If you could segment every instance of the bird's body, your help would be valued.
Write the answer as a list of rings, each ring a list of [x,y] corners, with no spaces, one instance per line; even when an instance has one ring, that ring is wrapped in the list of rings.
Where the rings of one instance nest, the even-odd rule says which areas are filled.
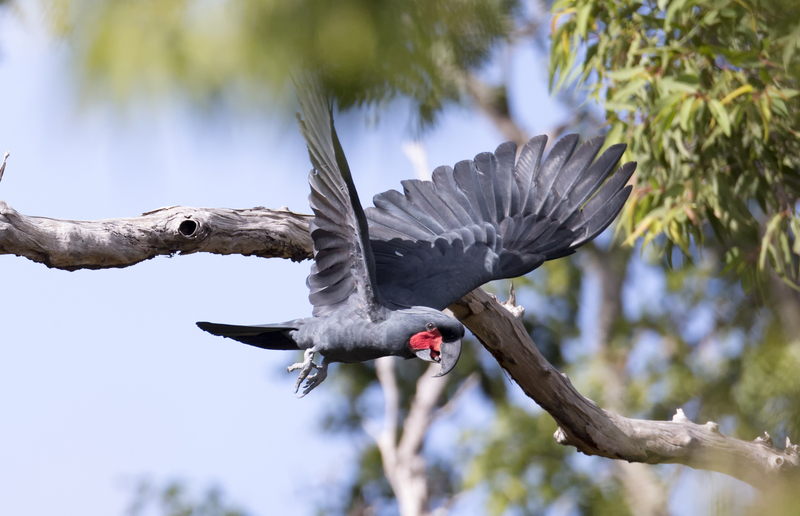
[[[423,316],[426,322],[433,322],[442,333],[449,332],[445,339],[449,336],[460,339],[464,332],[450,322],[450,318],[438,311],[433,311],[421,313],[413,309],[397,310],[386,310],[382,317],[375,322],[365,321],[362,314],[357,311],[346,309],[326,316],[306,319],[293,336],[299,347],[304,350],[313,347],[330,362],[354,363],[371,360],[384,356],[396,356],[406,358],[413,358],[415,354],[408,344],[415,331],[413,324],[407,324],[407,320]]]
[[[463,327],[440,311],[426,308],[392,310],[386,309],[379,311],[375,321],[366,320],[363,310],[357,307],[345,307],[330,314],[269,325],[244,326],[209,323],[198,323],[201,328],[214,334],[227,336],[254,346],[276,350],[304,350],[313,348],[329,362],[351,363],[368,361],[385,356],[412,358],[416,355],[408,344],[414,333],[414,324],[406,324],[409,319],[423,318],[425,324],[433,322],[446,339],[463,338]]]
[[[484,153],[450,167],[438,167],[433,173],[432,181],[403,180],[404,194],[391,190],[374,197],[375,208],[362,209],[344,154],[333,127],[332,109],[315,85],[303,84],[297,89],[303,118],[300,123],[314,168],[309,178],[311,189],[309,203],[316,214],[309,227],[314,243],[314,260],[308,282],[314,317],[270,325],[244,326],[198,323],[206,331],[266,349],[306,349],[304,362],[292,365],[289,370],[302,369],[296,388],[306,379],[305,395],[326,377],[328,362],[361,362],[385,356],[417,357],[442,363],[441,375],[451,371],[458,359],[465,327],[441,310],[487,281],[524,275],[548,260],[572,254],[576,248],[593,239],[613,221],[629,195],[630,187],[625,186],[636,166],[630,162],[612,174],[626,146],[614,144],[595,160],[605,140],[596,137],[577,148],[578,136],[570,135],[556,143],[546,160],[541,161],[547,137],[533,137],[518,155],[515,143],[505,142],[493,153]],[[313,362],[313,354],[319,352],[325,359],[319,366]]]

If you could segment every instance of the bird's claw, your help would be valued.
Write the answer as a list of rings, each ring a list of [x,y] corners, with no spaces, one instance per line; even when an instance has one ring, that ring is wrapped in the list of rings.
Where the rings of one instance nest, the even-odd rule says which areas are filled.
[[[312,361],[309,366],[306,362],[302,362],[293,364],[287,368],[287,372],[292,372],[296,370],[305,368],[307,366],[311,368],[304,374],[308,374],[311,369],[318,369],[321,367]]]
[[[304,380],[306,380],[305,388],[299,398],[303,397],[321,383],[327,376],[327,364],[324,358],[321,364],[317,364],[313,362],[313,357],[315,353],[315,349],[311,348],[304,351],[304,362],[293,364],[287,368],[287,372],[291,372],[299,369],[300,373],[296,382],[294,392],[297,393]],[[313,368],[319,371],[314,374],[310,374]]]
[[[301,398],[308,394],[312,390],[315,388],[327,378],[327,364],[323,359],[323,362],[318,366],[315,367],[319,370],[314,374],[310,375],[306,377],[306,382],[302,394],[297,397]]]

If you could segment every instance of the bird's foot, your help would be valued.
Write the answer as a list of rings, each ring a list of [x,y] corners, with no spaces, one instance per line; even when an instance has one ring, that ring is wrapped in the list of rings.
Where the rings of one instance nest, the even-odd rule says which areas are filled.
[[[319,365],[313,362],[313,357],[315,353],[314,348],[309,348],[304,353],[304,361],[300,363],[295,363],[287,368],[287,372],[291,372],[299,369],[300,373],[296,382],[294,392],[297,393],[303,381],[307,380],[303,393],[298,397],[302,397],[307,394],[323,381],[327,376],[327,364],[325,360]],[[310,374],[312,370],[317,368],[318,372],[312,375]]]
[[[297,397],[302,398],[324,381],[327,377],[327,371],[328,365],[327,360],[323,358],[323,360],[317,367],[317,372],[306,377],[303,393]],[[295,392],[297,392],[296,388]]]

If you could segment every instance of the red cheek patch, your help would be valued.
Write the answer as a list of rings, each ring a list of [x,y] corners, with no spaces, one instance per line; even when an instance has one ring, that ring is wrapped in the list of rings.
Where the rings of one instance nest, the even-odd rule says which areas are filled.
[[[409,345],[412,350],[416,351],[430,349],[432,358],[438,357],[440,352],[440,346],[442,341],[442,337],[438,329],[434,328],[433,330],[420,332],[414,335],[410,338]]]

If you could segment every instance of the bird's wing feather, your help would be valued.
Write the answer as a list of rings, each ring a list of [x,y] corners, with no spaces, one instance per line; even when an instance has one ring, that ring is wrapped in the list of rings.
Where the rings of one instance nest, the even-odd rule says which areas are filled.
[[[376,278],[382,300],[397,307],[420,305],[442,309],[472,290],[491,280],[518,276],[529,272],[548,260],[572,254],[576,248],[593,239],[612,222],[621,209],[632,188],[625,186],[635,169],[635,163],[628,163],[611,175],[625,149],[625,144],[613,145],[595,160],[604,142],[604,138],[595,138],[578,147],[578,136],[570,135],[558,141],[546,159],[541,162],[547,137],[537,136],[528,141],[515,163],[516,145],[511,142],[504,143],[493,153],[481,153],[474,159],[457,163],[454,168],[440,167],[435,170],[431,181],[403,181],[404,194],[390,190],[374,197],[375,208],[367,209],[376,266]]]
[[[376,288],[375,265],[370,245],[368,224],[357,194],[342,148],[333,125],[332,108],[317,81],[312,78],[299,78],[295,80],[302,118],[298,117],[301,132],[306,141],[313,169],[309,177],[310,188],[309,203],[315,215],[309,226],[314,245],[315,262],[307,282],[310,289],[309,299],[314,306],[314,316],[326,315],[345,303],[354,303],[365,310],[367,315],[372,318],[378,313],[380,305]]]

